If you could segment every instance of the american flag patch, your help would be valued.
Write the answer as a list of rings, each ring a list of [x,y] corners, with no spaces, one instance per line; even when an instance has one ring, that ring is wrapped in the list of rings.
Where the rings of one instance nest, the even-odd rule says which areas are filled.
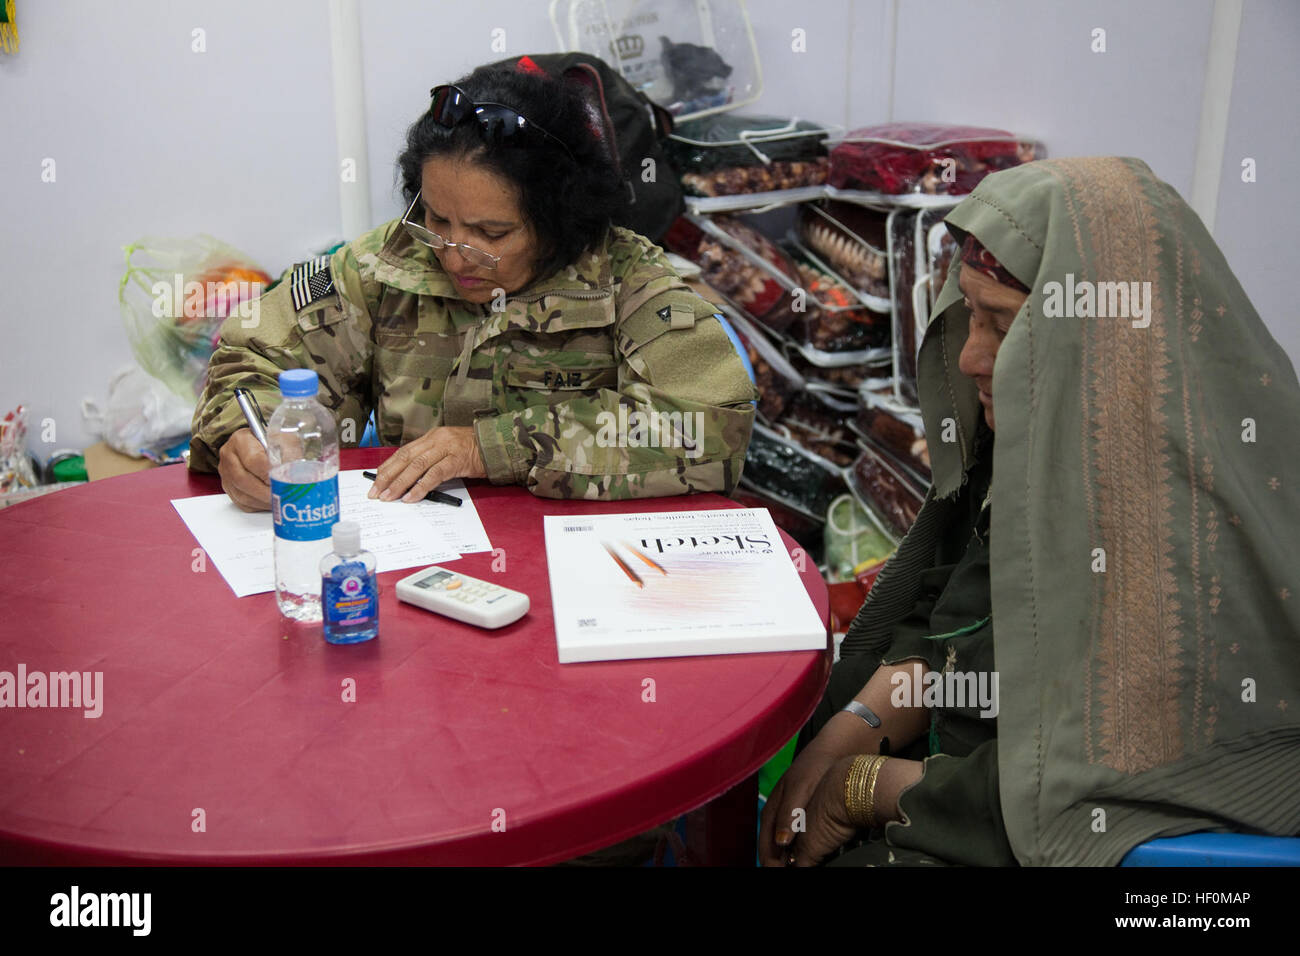
[[[322,255],[297,265],[293,271],[290,284],[292,301],[295,311],[299,312],[331,295],[335,291],[328,256]]]

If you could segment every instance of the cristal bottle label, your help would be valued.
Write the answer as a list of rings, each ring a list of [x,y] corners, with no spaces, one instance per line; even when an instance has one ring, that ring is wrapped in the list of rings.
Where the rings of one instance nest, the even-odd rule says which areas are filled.
[[[324,481],[304,483],[292,483],[271,479],[272,511],[276,536],[282,539],[297,541],[315,541],[330,537],[333,526],[339,519],[339,500],[337,475]]]

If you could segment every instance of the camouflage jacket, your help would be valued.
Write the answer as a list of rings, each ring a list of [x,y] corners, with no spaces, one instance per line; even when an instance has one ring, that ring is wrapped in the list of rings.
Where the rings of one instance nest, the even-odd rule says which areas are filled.
[[[415,241],[394,220],[310,263],[298,265],[258,300],[250,316],[232,315],[223,325],[193,422],[190,469],[214,472],[221,444],[245,423],[232,391],[240,385],[254,392],[267,417],[279,402],[277,375],[286,368],[315,368],[321,377],[320,401],[335,413],[342,447],[356,446],[373,409],[381,445],[401,445],[440,425],[474,426],[489,479],[496,484],[519,483],[543,497],[609,499],[670,495],[698,491],[731,492],[740,478],[754,416],[752,384],[712,305],[688,289],[656,245],[627,229],[614,228],[600,248],[585,253],[575,264],[494,303],[480,305],[463,300],[429,248]]]

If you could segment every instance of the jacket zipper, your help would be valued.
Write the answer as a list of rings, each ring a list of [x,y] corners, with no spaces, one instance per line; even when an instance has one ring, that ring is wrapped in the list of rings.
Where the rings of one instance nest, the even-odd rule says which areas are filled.
[[[542,298],[551,295],[567,297],[582,300],[590,300],[607,297],[611,294],[611,290],[558,290],[532,293],[524,295],[513,296],[517,301],[532,303],[538,301]]]

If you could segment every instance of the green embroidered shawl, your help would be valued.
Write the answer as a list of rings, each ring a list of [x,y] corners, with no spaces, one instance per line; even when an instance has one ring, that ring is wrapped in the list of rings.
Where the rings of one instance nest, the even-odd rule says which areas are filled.
[[[992,380],[996,417],[991,537],[991,583],[996,663],[1000,679],[998,758],[1000,800],[1010,843],[1021,864],[1116,864],[1130,848],[1151,838],[1220,827],[1290,835],[1300,832],[1300,392],[1292,365],[1265,327],[1196,214],[1139,159],[1081,158],[1037,162],[990,176],[946,218],[959,237],[972,232],[1031,292],[1000,348]],[[914,527],[882,573],[845,641],[844,654],[885,648],[891,628],[915,603],[918,571],[934,563],[934,543],[967,472],[976,418],[982,414],[975,385],[956,368],[970,318],[957,287],[961,257],[956,258],[919,354],[918,379],[935,483]],[[1133,294],[1127,312],[1117,282]]]

